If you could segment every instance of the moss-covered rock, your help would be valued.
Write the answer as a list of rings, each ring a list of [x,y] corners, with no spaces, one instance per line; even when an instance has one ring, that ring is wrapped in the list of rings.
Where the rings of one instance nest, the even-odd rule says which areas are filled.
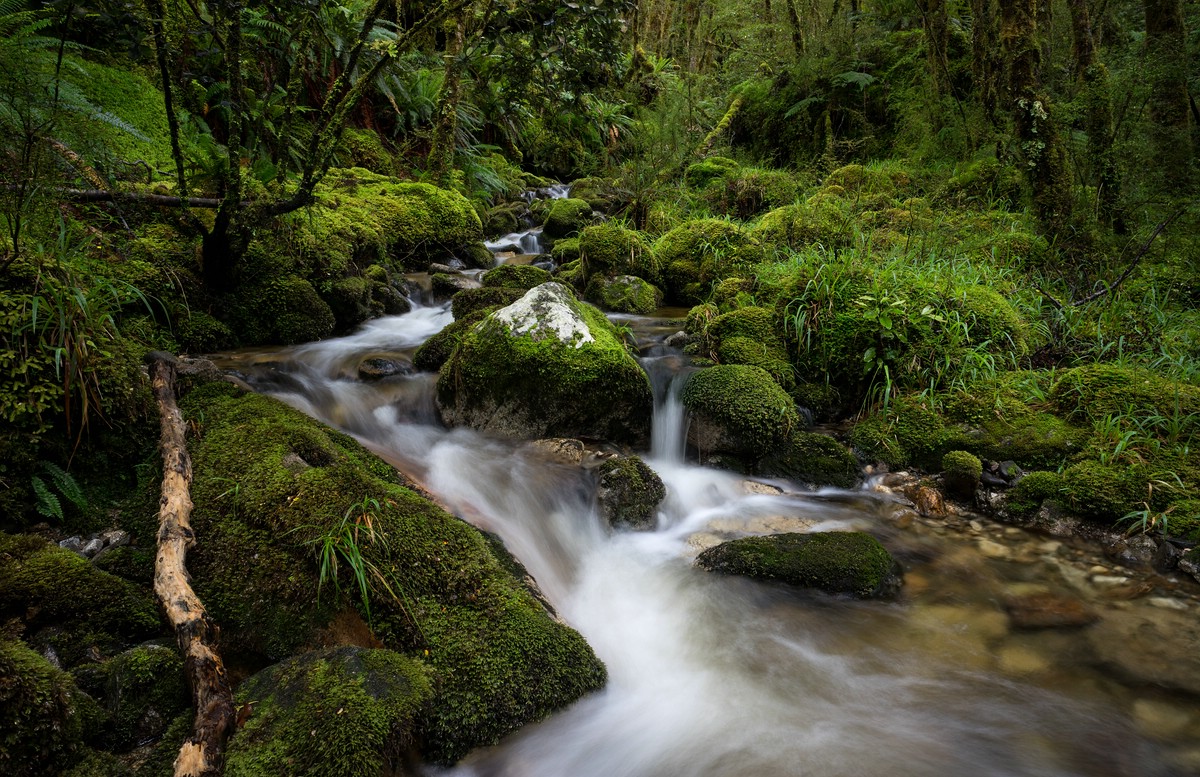
[[[555,263],[565,270],[567,265],[580,259],[580,243],[578,237],[556,240],[551,250],[551,255]]]
[[[1168,379],[1150,371],[1107,364],[1095,364],[1064,371],[1051,391],[1049,399],[1062,414],[1071,419],[1093,422],[1112,416],[1175,418],[1179,419],[1180,433],[1187,435],[1200,431],[1200,388]]]
[[[667,299],[676,303],[694,304],[702,301],[710,291],[713,284],[731,276],[749,276],[751,268],[765,257],[762,246],[753,235],[734,223],[718,219],[704,219],[689,222],[666,233],[654,243],[654,253],[663,273]]]
[[[794,373],[784,342],[776,332],[772,312],[764,308],[751,306],[724,313],[713,319],[703,331],[710,348],[721,363],[756,366],[766,370],[785,391],[791,391],[795,384]]]
[[[332,310],[306,279],[293,274],[273,278],[261,284],[249,284],[238,289],[229,299],[230,322],[244,344],[297,344],[319,340],[333,334],[336,319]]]
[[[410,655],[430,666],[434,699],[417,723],[425,757],[432,762],[449,762],[598,688],[605,679],[604,669],[578,634],[550,618],[540,604],[498,560],[482,534],[401,485],[398,473],[353,440],[266,396],[242,394],[228,384],[212,383],[197,387],[180,401],[185,414],[204,432],[191,443],[195,470],[193,526],[205,538],[188,557],[196,591],[222,628],[223,647],[250,668],[279,661],[301,651],[346,639],[331,627],[335,617],[360,621],[367,613],[343,564],[339,590],[356,592],[352,601],[327,587],[318,599],[318,569],[314,548],[354,517],[369,514],[374,534],[359,539],[358,548],[388,584],[369,589],[371,629],[384,646]]]
[[[209,353],[233,347],[237,341],[233,332],[227,324],[202,311],[196,310],[175,321],[176,337],[184,353],[196,354]]]
[[[658,475],[636,455],[612,457],[603,463],[595,470],[597,482],[597,498],[602,515],[613,527],[627,527],[635,529],[653,528],[657,508],[666,495],[666,489]]]
[[[381,777],[388,774],[407,773],[404,762],[415,745],[415,720],[432,694],[427,669],[418,662],[392,651],[344,647],[306,653],[275,665],[251,677],[238,688],[237,701],[253,704],[253,713],[230,742],[225,773],[233,777]]]
[[[16,619],[23,624],[31,642],[40,647],[53,648],[63,666],[72,667],[90,654],[113,655],[126,646],[161,634],[162,627],[154,597],[149,591],[96,568],[84,558],[36,536],[0,534],[0,615],[5,619]]]
[[[800,427],[800,419],[791,398],[785,393],[764,369],[741,365],[719,365],[692,373],[684,387],[681,399],[693,418],[688,433],[689,442],[705,454],[723,453],[754,458],[784,442]]]
[[[81,757],[86,737],[94,733],[100,716],[98,705],[89,697],[78,690],[70,675],[54,667],[44,658],[17,640],[0,637],[0,771],[12,777],[53,777]]]
[[[110,716],[108,742],[115,749],[120,750],[161,737],[175,717],[189,708],[190,696],[184,672],[183,662],[177,651],[170,647],[149,644],[130,649],[113,658],[103,666],[104,685],[101,697]]]
[[[569,193],[571,198],[580,199],[587,201],[592,210],[610,214],[628,201],[628,193],[619,188],[615,180],[596,177],[589,177],[576,180],[571,183]]]
[[[832,486],[840,488],[852,488],[860,479],[860,468],[854,455],[843,445],[833,438],[827,435],[795,430],[786,440],[767,452],[754,468],[757,474],[770,477],[782,477],[819,486]]]
[[[764,245],[797,248],[818,244],[830,248],[848,245],[853,238],[851,206],[839,198],[827,196],[816,196],[804,202],[781,207],[764,214],[753,229],[753,233]]]
[[[851,430],[849,440],[863,458],[898,467],[913,464],[932,468],[937,466],[945,453],[960,445],[961,440],[930,405],[918,397],[901,397],[891,403],[888,408],[877,412],[858,422]]]
[[[689,165],[684,174],[684,180],[688,185],[699,188],[703,187],[715,180],[721,179],[737,172],[740,166],[735,160],[718,156],[713,156],[696,163]]]
[[[596,276],[634,275],[653,283],[657,282],[660,274],[658,264],[650,245],[641,234],[615,223],[605,223],[585,228],[579,235],[580,258],[582,259],[585,276],[590,279]]]
[[[651,394],[648,379],[609,323],[597,309],[579,302],[561,283],[547,283],[534,288],[518,302],[494,312],[464,336],[453,358],[443,366],[438,385],[438,404],[444,421],[452,426],[465,425],[499,435],[518,438],[571,437],[631,441],[644,439],[650,414]]]
[[[593,276],[586,289],[585,297],[604,310],[612,312],[647,315],[652,313],[661,305],[662,293],[654,286],[642,278],[630,275],[622,275],[614,277]]]
[[[874,537],[861,532],[821,532],[808,534],[794,533],[736,539],[706,550],[696,559],[699,566],[715,573],[738,575],[836,594],[847,594],[860,598],[881,598],[894,596],[902,584],[900,566]]]
[[[551,274],[546,270],[531,265],[505,264],[488,271],[481,276],[480,282],[483,287],[488,287],[518,289],[524,291],[551,280]]]
[[[1081,516],[1106,523],[1116,521],[1125,515],[1142,507],[1149,494],[1149,478],[1144,466],[1133,466],[1106,464],[1096,461],[1084,461],[1072,465],[1063,471],[1061,477],[1061,492],[1065,505]]]
[[[1018,481],[1006,496],[1006,507],[1015,514],[1021,516],[1033,515],[1047,499],[1060,499],[1062,495],[1063,480],[1060,473],[1042,470],[1030,472]]]
[[[742,168],[712,181],[706,188],[703,198],[715,212],[739,219],[746,220],[762,212],[793,203],[801,191],[793,175],[783,171],[757,168]]]
[[[553,201],[547,213],[543,226],[543,234],[547,237],[555,240],[576,234],[592,221],[592,206],[586,201],[581,199],[565,198]]]
[[[994,158],[987,158],[971,164],[950,179],[938,196],[941,201],[958,207],[971,206],[979,208],[999,208],[1016,209],[1021,205],[1022,177],[1019,169],[1004,165]]]
[[[959,498],[971,499],[979,485],[982,472],[982,464],[979,458],[969,452],[958,450],[945,453],[942,459],[942,474],[944,487],[948,493]]]
[[[432,336],[418,348],[413,357],[413,366],[420,371],[436,372],[448,361],[466,333],[468,332],[494,310],[520,298],[523,294],[520,290],[504,289],[489,289],[486,291],[503,292],[505,297],[514,297],[496,303],[470,307],[466,312]],[[481,289],[465,291],[455,295],[455,299],[464,294]]]
[[[486,286],[478,288],[461,290],[454,295],[451,300],[451,311],[456,321],[469,318],[479,311],[486,308],[501,307],[508,305],[524,296],[527,289],[516,286]]]

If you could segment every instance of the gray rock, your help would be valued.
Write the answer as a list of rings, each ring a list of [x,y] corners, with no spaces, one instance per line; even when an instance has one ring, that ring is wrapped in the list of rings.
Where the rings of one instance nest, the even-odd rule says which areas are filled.
[[[1119,537],[1105,546],[1105,554],[1112,560],[1131,569],[1151,569],[1158,554],[1158,545],[1153,538],[1145,534],[1128,537]]]
[[[363,360],[358,367],[358,377],[365,381],[377,380],[392,376],[409,374],[413,372],[413,366],[407,361],[378,357]]]
[[[126,531],[119,529],[112,529],[99,534],[100,538],[103,542],[106,549],[128,545],[131,541],[131,535]]]
[[[85,543],[80,536],[73,536],[59,542],[58,545],[62,548],[82,555]]]
[[[98,537],[95,537],[86,542],[80,553],[87,558],[91,558],[97,554],[103,549],[105,544],[103,540]]]

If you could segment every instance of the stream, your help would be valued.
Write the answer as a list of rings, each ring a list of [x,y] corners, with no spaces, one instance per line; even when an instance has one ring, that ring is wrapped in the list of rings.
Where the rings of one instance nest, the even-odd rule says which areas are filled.
[[[354,335],[268,353],[250,352],[221,356],[216,363],[263,390],[350,434],[424,484],[461,517],[499,536],[528,569],[563,618],[583,634],[610,671],[606,689],[437,774],[467,777],[833,776],[1200,775],[1200,715],[1191,696],[1112,669],[1123,665],[1104,640],[1152,653],[1161,618],[1196,619],[1195,591],[1159,581],[1128,596],[1132,578],[1086,545],[1040,536],[967,514],[925,519],[873,481],[859,491],[807,491],[786,482],[753,482],[685,460],[686,418],[677,400],[685,360],[660,343],[679,323],[662,317],[623,317],[637,335],[656,393],[652,451],[642,454],[669,488],[653,532],[611,532],[594,507],[594,484],[584,468],[556,463],[535,446],[440,426],[433,401],[435,374],[409,372],[371,381],[359,380],[358,367],[367,358],[407,363],[417,346],[452,320],[446,304],[370,322]],[[691,566],[697,552],[725,539],[755,533],[862,528],[879,536],[906,568],[906,589],[897,603],[856,602],[710,575]],[[1104,614],[1101,623],[1085,628],[1015,629],[1004,609],[1005,596],[1037,591],[1066,592]],[[1146,634],[1146,645],[1130,644],[1124,634]],[[1115,626],[1137,617],[1124,632]]]

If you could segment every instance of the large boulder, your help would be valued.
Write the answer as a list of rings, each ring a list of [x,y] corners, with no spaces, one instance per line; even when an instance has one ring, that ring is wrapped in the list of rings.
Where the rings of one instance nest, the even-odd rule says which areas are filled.
[[[597,500],[602,514],[611,526],[638,529],[652,529],[658,506],[666,496],[666,488],[659,476],[637,455],[611,457],[597,468]]]
[[[837,594],[847,594],[860,598],[887,598],[896,594],[902,583],[900,566],[874,537],[862,532],[815,532],[811,533],[791,533],[736,539],[706,550],[697,559],[697,564],[708,571],[742,576]]]
[[[489,433],[512,438],[575,437],[637,442],[646,437],[652,408],[652,391],[647,377],[611,325],[597,309],[578,301],[567,288],[554,281],[535,287],[513,304],[491,313],[463,337],[453,357],[441,369],[436,400],[444,422],[451,426],[467,426]]]
[[[695,372],[684,386],[681,400],[692,416],[687,440],[704,454],[722,453],[740,457],[755,458],[785,442],[793,431],[799,428],[801,422],[794,403],[765,370],[759,367],[742,365],[719,365]]]
[[[714,283],[732,276],[750,277],[753,266],[764,259],[763,246],[752,234],[736,224],[719,219],[703,219],[685,223],[661,236],[653,246],[655,256],[662,270],[667,298],[674,303],[698,304],[707,295]]]
[[[593,276],[586,289],[585,295],[588,300],[593,302],[605,310],[620,313],[648,315],[652,313],[658,308],[662,295],[658,289],[642,278],[631,275],[622,275],[615,277]]]

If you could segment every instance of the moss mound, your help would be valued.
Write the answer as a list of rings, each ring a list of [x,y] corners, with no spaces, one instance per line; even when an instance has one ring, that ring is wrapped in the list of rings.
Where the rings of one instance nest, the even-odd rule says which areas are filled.
[[[551,283],[538,286],[512,305],[489,314],[480,325],[465,334],[452,359],[443,366],[438,385],[438,404],[444,421],[450,425],[465,425],[503,436],[520,438],[563,437],[637,441],[645,437],[651,406],[649,379],[626,349],[612,325],[594,307],[578,302],[562,284]]]
[[[375,538],[358,542],[364,558],[380,571],[394,596],[380,586],[369,591],[373,631],[386,647],[414,655],[430,668],[434,699],[418,722],[426,758],[446,763],[574,700],[604,683],[604,669],[578,634],[549,618],[539,603],[501,563],[481,533],[401,485],[398,473],[353,441],[269,397],[241,394],[227,384],[209,383],[194,390],[180,402],[186,415],[203,434],[191,442],[195,471],[193,524],[204,539],[189,558],[197,592],[221,627],[224,646],[246,666],[261,666],[328,642],[333,617],[366,616],[361,600],[347,601],[326,589],[319,598],[315,545],[355,517],[370,516]],[[357,591],[343,564],[340,590]]]
[[[860,480],[860,468],[855,457],[846,447],[830,436],[796,430],[786,440],[768,452],[755,467],[756,474],[772,477],[783,477],[819,486],[832,486],[840,488],[851,488]]]
[[[547,270],[529,265],[506,264],[495,268],[483,274],[480,279],[481,285],[486,288],[497,288],[516,289],[524,291],[551,280],[551,275]]]
[[[1071,419],[1092,422],[1111,416],[1152,416],[1180,419],[1180,433],[1190,434],[1200,431],[1200,387],[1175,382],[1149,371],[1106,364],[1094,364],[1065,371],[1051,391],[1049,399],[1063,415]]]
[[[333,311],[308,281],[297,275],[292,274],[273,278],[263,283],[243,286],[230,299],[231,323],[245,343],[256,344],[271,343],[288,345],[316,341],[333,334],[336,319]]]
[[[640,277],[654,283],[659,278],[659,267],[649,244],[641,234],[613,222],[586,227],[579,235],[579,246],[585,277],[629,275]]]
[[[555,240],[576,234],[590,223],[592,219],[592,207],[586,200],[573,198],[566,198],[553,201],[546,216],[543,226],[543,234],[547,237]]]
[[[711,572],[742,576],[837,594],[848,594],[860,598],[880,598],[894,596],[902,583],[899,565],[875,538],[861,532],[823,532],[810,534],[794,533],[736,539],[706,550],[697,559],[697,565]]]
[[[595,471],[598,486],[597,497],[602,513],[611,525],[640,529],[653,527],[657,507],[666,496],[666,489],[658,475],[637,456],[620,456],[605,461]]]
[[[630,275],[622,275],[615,277],[606,277],[594,276],[588,284],[585,294],[586,299],[596,304],[603,310],[620,313],[648,315],[652,313],[658,308],[662,298],[661,292],[655,287],[644,279]]]
[[[654,252],[664,276],[665,290],[669,301],[694,304],[701,302],[716,282],[732,276],[748,276],[752,267],[764,258],[763,247],[752,234],[734,223],[718,219],[705,219],[689,222],[666,233],[654,243]]]
[[[311,652],[277,664],[251,677],[238,688],[237,701],[254,703],[254,713],[229,744],[226,773],[232,777],[373,777],[405,771],[402,760],[414,744],[414,720],[432,693],[426,669],[418,662],[391,651],[345,647]]]
[[[54,667],[41,656],[17,640],[0,637],[0,770],[12,777],[36,777],[56,775],[81,755],[85,737],[93,731],[100,712],[94,701],[77,689],[70,675]]]
[[[716,156],[707,158],[700,162],[689,165],[684,174],[684,179],[687,184],[694,187],[703,187],[715,180],[721,179],[738,171],[741,166],[735,160],[724,157]]]
[[[979,458],[969,452],[958,450],[945,453],[942,459],[942,472],[943,480],[946,490],[953,495],[962,498],[971,498],[979,484],[982,473],[982,464]]]
[[[792,399],[780,388],[766,371],[758,367],[739,365],[719,365],[695,372],[685,385],[681,397],[684,405],[692,414],[693,421],[689,431],[689,442],[705,453],[728,453],[733,455],[756,457],[784,442],[801,424]]]
[[[84,558],[35,536],[0,534],[0,614],[6,619],[13,618],[22,622],[35,645],[53,647],[64,666],[73,666],[94,651],[102,655],[112,655],[125,646],[160,634],[162,628],[155,599],[151,593],[127,581],[97,569]]]

